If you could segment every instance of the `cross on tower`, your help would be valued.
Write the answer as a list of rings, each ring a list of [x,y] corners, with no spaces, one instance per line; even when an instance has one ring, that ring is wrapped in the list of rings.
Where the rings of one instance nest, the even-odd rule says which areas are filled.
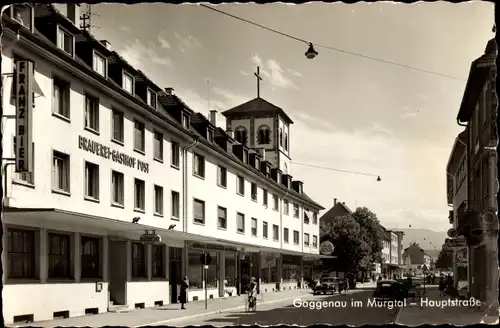
[[[257,70],[254,74],[254,75],[257,79],[257,97],[260,98],[260,84],[263,79],[262,78],[260,75],[260,68],[261,67],[257,66]]]

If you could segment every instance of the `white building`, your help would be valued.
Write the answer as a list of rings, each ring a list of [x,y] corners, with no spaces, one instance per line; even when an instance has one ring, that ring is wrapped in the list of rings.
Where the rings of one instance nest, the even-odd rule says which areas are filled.
[[[388,230],[383,228],[384,232],[384,236],[382,252],[382,257],[383,261],[384,261],[380,267],[381,272],[391,277],[395,274],[399,276],[401,272],[401,265],[403,264],[402,255],[402,244],[404,233],[401,231]],[[375,273],[378,273],[379,267],[376,266]]]
[[[33,321],[103,312],[121,307],[134,308],[177,302],[178,286],[183,275],[187,275],[191,282],[189,300],[204,299],[200,254],[207,251],[213,259],[208,268],[206,284],[209,298],[228,297],[245,285],[247,276],[258,277],[260,293],[296,288],[301,279],[312,275],[311,259],[320,257],[318,247],[319,229],[317,215],[323,208],[304,193],[302,181],[291,181],[288,133],[292,121],[281,109],[258,98],[248,103],[254,110],[248,110],[246,115],[235,114],[236,110],[226,112],[228,126],[245,126],[251,142],[242,144],[232,138],[232,134],[215,127],[215,113],[208,119],[192,110],[169,88],[163,90],[114,52],[108,42],[95,40],[90,34],[79,29],[79,5],[57,5],[61,12],[50,5],[23,6],[15,4],[3,13],[2,72],[14,72],[3,76],[2,118],[4,157],[2,164],[5,190],[3,221],[4,318],[6,323],[29,320]],[[17,61],[24,60],[34,62],[34,73],[23,72],[35,93],[32,113],[33,173],[14,173],[15,125],[17,76],[14,69]],[[161,236],[161,243],[140,242],[146,233]]]

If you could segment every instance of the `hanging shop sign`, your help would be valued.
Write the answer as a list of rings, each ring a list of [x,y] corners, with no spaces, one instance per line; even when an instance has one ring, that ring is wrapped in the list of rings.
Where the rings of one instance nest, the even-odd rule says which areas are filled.
[[[32,120],[33,106],[33,64],[31,61],[23,60],[16,63],[16,110],[15,153],[15,168],[16,172],[33,172]]]
[[[320,254],[325,255],[330,255],[333,253],[334,249],[334,245],[329,241],[325,241],[321,243],[320,248]]]

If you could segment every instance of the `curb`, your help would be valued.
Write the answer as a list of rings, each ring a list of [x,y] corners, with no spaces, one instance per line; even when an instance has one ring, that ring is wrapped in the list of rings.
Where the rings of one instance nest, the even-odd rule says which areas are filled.
[[[164,320],[146,324],[142,325],[134,326],[134,328],[150,326],[159,325],[170,322],[177,321],[184,319],[192,319],[205,316],[208,316],[221,313],[228,312],[245,308],[245,304],[241,306],[239,306],[206,312],[194,314],[186,316],[169,319]],[[299,298],[306,296],[312,296],[310,293],[305,295],[300,295],[292,297],[288,297],[288,298],[262,302],[261,304],[271,304]]]
[[[244,304],[242,306],[236,306],[238,307],[227,308],[206,312],[180,317],[169,319],[167,319],[160,321],[134,326],[134,328],[161,325],[171,322],[178,321],[182,319],[192,319],[207,316],[233,311],[245,308]],[[314,298],[314,295],[310,294],[306,294],[302,295],[299,295],[282,299],[267,301],[262,302],[261,304],[270,304],[282,302],[294,299],[308,297],[308,296]],[[362,292],[360,291],[354,291],[353,293]],[[340,295],[339,293],[335,295]]]

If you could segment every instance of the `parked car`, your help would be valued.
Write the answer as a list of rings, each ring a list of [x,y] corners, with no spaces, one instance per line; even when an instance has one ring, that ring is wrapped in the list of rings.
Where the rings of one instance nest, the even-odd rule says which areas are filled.
[[[400,281],[392,280],[382,280],[377,282],[377,286],[374,292],[373,297],[378,300],[402,300],[408,296],[408,291],[406,286],[404,282]]]
[[[313,295],[330,293],[333,295],[336,291],[340,293],[341,290],[343,290],[343,283],[339,278],[335,277],[323,277],[320,282],[320,283],[315,286]]]

